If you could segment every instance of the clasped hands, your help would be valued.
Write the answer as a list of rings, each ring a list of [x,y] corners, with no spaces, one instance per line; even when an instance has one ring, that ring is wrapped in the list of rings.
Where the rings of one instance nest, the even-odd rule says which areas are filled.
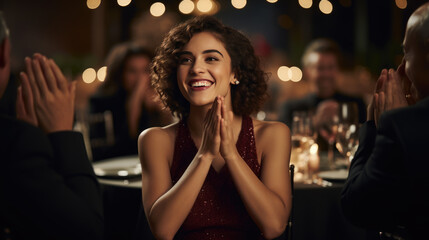
[[[367,120],[374,120],[377,126],[379,121],[381,114],[386,111],[402,107],[405,107],[415,102],[415,96],[411,95],[410,88],[411,84],[409,80],[406,76],[404,72],[402,64],[397,71],[390,69],[383,69],[377,81],[375,90],[371,101],[368,107],[367,114]]]
[[[212,107],[207,113],[204,120],[204,128],[201,145],[199,151],[202,154],[208,154],[212,160],[219,154],[227,161],[232,159],[239,155],[235,145],[235,142],[233,128],[233,121],[234,117],[233,112],[226,109],[224,97],[218,96],[213,103]]]
[[[46,133],[50,133],[58,131],[72,130],[73,125],[74,105],[76,84],[68,81],[54,61],[40,54],[34,54],[33,58],[25,57],[25,63],[26,71],[20,73],[21,85],[18,89],[16,109],[17,111],[17,118],[40,128]]]

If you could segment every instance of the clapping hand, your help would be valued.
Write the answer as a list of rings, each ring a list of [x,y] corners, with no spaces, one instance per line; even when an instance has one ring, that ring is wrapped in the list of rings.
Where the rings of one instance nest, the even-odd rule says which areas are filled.
[[[378,80],[373,99],[368,108],[368,120],[375,120],[377,126],[382,113],[386,111],[402,107],[408,106],[408,102],[403,88],[404,84],[402,79],[400,75],[395,70],[391,69],[389,70],[383,69],[380,76]]]
[[[17,106],[18,118],[40,127],[44,132],[49,133],[67,130],[72,130],[73,125],[75,90],[76,88],[75,83],[69,83],[59,68],[52,59],[48,59],[44,56],[36,53],[32,59],[28,57],[25,60],[26,72],[20,74],[22,82],[21,90],[18,90],[18,97]]]

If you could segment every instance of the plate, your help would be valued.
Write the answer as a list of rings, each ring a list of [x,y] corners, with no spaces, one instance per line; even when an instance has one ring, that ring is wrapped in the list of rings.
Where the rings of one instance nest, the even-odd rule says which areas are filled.
[[[318,174],[319,177],[326,180],[337,181],[344,181],[347,179],[348,175],[348,170],[343,169],[341,170],[323,171]]]
[[[141,176],[141,167],[140,162],[138,156],[124,156],[126,157],[121,157],[108,159],[98,162],[93,163],[94,172],[97,176],[101,178],[118,179],[125,179],[136,178]]]

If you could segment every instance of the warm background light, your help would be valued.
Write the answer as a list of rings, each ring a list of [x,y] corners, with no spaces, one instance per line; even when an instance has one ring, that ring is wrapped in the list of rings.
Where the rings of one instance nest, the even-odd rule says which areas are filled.
[[[106,77],[107,70],[107,66],[104,66],[100,68],[97,72],[97,77],[99,81],[104,82],[104,81]]]
[[[210,11],[213,7],[213,2],[210,0],[199,0],[197,3],[197,9],[201,12],[206,13]]]
[[[101,3],[101,0],[87,0],[87,7],[90,9],[94,9],[98,8]]]
[[[245,0],[231,0],[231,4],[237,9],[241,9],[245,7],[247,3],[247,1]]]
[[[122,7],[128,6],[131,2],[131,0],[117,0],[118,5]]]
[[[162,16],[165,12],[166,9],[164,4],[160,2],[155,2],[157,3],[153,3],[150,8],[150,12],[153,16],[158,17]]]
[[[330,14],[332,12],[333,8],[333,6],[331,2],[327,0],[321,0],[319,4],[319,8],[322,13],[326,14]]]
[[[288,75],[289,69],[287,66],[282,66],[278,68],[277,74],[278,76],[281,81],[285,81],[285,82],[290,80],[289,73]]]
[[[90,83],[94,82],[96,78],[96,72],[93,68],[89,68],[85,70],[82,74],[82,78],[84,82],[89,84]]]
[[[179,11],[184,14],[189,14],[194,10],[195,6],[195,4],[190,0],[184,0],[180,2],[179,7]]]
[[[311,0],[300,0],[298,1],[300,6],[303,8],[307,9],[311,7],[313,3],[313,1]]]
[[[302,75],[302,73],[301,69],[295,66],[291,66],[293,67],[289,68],[288,75],[291,81],[296,82],[297,82],[301,81],[303,73]]]
[[[407,0],[395,0],[396,6],[401,9],[405,9],[407,6]]]
[[[267,0],[267,2],[271,3],[275,3],[279,0]]]

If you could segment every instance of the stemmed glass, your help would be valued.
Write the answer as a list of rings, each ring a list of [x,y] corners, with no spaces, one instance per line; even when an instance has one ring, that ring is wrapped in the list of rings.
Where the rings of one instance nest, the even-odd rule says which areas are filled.
[[[341,103],[339,107],[338,116],[338,124],[336,137],[335,141],[337,141],[335,145],[338,150],[347,160],[342,162],[336,161],[338,166],[348,168],[349,164],[353,157],[357,149],[359,140],[358,135],[359,131],[358,112],[358,108],[356,103],[347,102],[349,103]]]
[[[297,173],[298,173],[297,178],[301,178],[299,174],[303,173],[302,174],[302,179],[306,180],[312,177],[313,168],[318,168],[318,162],[312,161],[311,157],[312,151],[314,151],[315,140],[316,136],[312,124],[312,115],[310,112],[302,111],[298,111],[293,113],[292,136],[292,151],[291,162],[295,165]],[[316,150],[317,152],[317,145]]]

